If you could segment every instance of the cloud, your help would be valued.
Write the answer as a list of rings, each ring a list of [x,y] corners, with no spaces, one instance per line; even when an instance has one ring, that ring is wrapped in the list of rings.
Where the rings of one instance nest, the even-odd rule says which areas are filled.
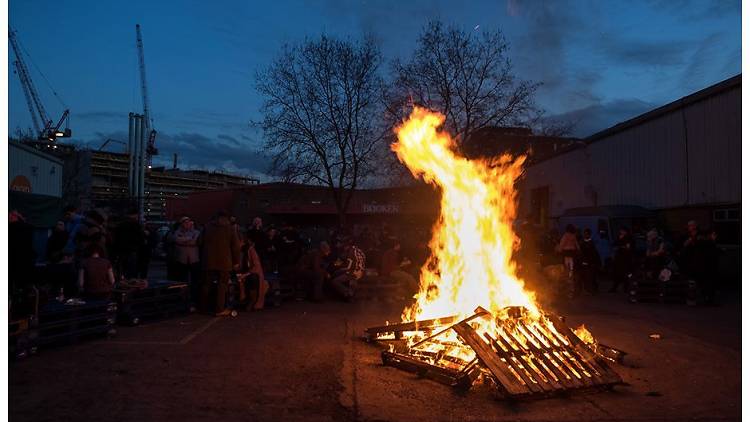
[[[79,112],[71,111],[72,117],[76,119],[87,120],[123,120],[127,123],[128,116],[128,112],[110,111],[97,111]]]
[[[179,167],[190,169],[217,170],[254,176],[267,180],[270,160],[264,153],[250,143],[241,141],[231,135],[223,134],[213,136],[192,132],[185,132],[171,133],[159,132],[155,144],[161,153],[153,158],[154,165],[158,166],[162,165],[171,166],[174,153],[178,153]],[[114,131],[112,132],[95,132],[92,137],[76,142],[82,146],[97,150],[108,138],[127,143],[128,134],[124,131]],[[122,152],[128,147],[119,142],[110,142],[104,150]]]
[[[700,0],[649,0],[645,2],[655,10],[666,13],[670,15],[678,17],[683,21],[694,22],[698,20],[718,19],[728,16],[737,16],[739,20],[741,8],[741,0],[735,0],[706,1]]]
[[[684,64],[685,56],[696,43],[691,40],[673,40],[651,41],[629,39],[611,34],[603,34],[597,40],[595,44],[600,53],[608,58],[613,65],[640,66],[674,66]]]

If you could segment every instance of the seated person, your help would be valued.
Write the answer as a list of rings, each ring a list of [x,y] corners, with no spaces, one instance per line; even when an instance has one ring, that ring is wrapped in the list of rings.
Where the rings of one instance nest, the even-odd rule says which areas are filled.
[[[313,301],[320,302],[323,298],[323,288],[324,282],[330,278],[330,275],[326,269],[326,258],[330,255],[331,251],[330,247],[327,242],[320,242],[318,248],[313,249],[302,256],[297,263],[295,273],[295,277],[298,282],[298,291],[306,290]]]
[[[269,288],[269,284],[265,279],[261,261],[256,251],[252,239],[248,236],[243,236],[243,243],[241,247],[241,261],[240,270],[237,276],[239,282],[240,302],[247,302],[246,310],[261,310],[264,306],[265,296]]]
[[[342,257],[333,275],[330,284],[334,291],[340,296],[348,301],[353,301],[355,294],[357,281],[363,277],[365,266],[365,255],[358,247],[354,245],[350,238],[346,238],[342,241],[343,247]]]
[[[87,258],[82,260],[78,276],[78,281],[80,290],[84,299],[95,300],[105,300],[110,298],[113,288],[115,280],[112,266],[109,260],[102,257],[103,251],[100,245],[96,243],[91,243],[88,248]]]
[[[399,241],[395,239],[390,241],[389,247],[383,254],[381,266],[381,276],[389,277],[414,294],[419,288],[418,283],[414,277],[403,269],[412,263],[406,258],[401,259],[400,254],[401,246]]]

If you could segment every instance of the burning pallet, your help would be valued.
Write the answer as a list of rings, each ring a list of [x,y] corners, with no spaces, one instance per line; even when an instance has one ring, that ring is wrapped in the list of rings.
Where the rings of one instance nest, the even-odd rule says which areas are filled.
[[[524,308],[512,307],[505,310],[502,318],[497,318],[484,309],[478,308],[474,314],[462,320],[453,317],[373,327],[366,330],[364,339],[389,344],[390,349],[382,352],[383,363],[424,376],[454,387],[469,389],[482,375],[493,381],[502,397],[509,398],[542,397],[575,390],[606,388],[622,383],[622,378],[609,367],[606,359],[576,336],[558,317],[529,318]],[[420,340],[409,343],[407,338]]]

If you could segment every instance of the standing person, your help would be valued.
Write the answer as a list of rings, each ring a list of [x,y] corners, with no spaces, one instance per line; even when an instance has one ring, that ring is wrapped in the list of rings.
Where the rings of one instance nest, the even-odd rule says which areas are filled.
[[[350,238],[343,239],[343,249],[342,264],[331,279],[331,288],[347,301],[353,301],[356,293],[357,281],[363,277],[365,266],[365,255],[358,247],[353,244]]]
[[[652,229],[647,234],[646,239],[647,243],[646,248],[645,267],[648,278],[657,278],[661,270],[666,263],[666,252],[664,242],[658,233],[656,229]]]
[[[144,231],[139,221],[139,214],[137,209],[130,209],[125,219],[119,223],[115,229],[114,238],[115,249],[121,272],[120,276],[126,279],[137,279],[139,270],[138,260],[139,254],[145,241]]]
[[[583,239],[580,245],[580,277],[584,290],[592,294],[598,293],[598,289],[597,274],[601,265],[601,258],[592,239],[592,231],[587,227],[583,232]]]
[[[53,263],[57,262],[63,258],[63,251],[68,242],[69,235],[65,228],[65,224],[64,221],[58,221],[53,229],[51,234],[47,241],[46,250],[46,257],[48,262]]]
[[[562,255],[565,268],[567,273],[568,293],[568,297],[572,298],[577,293],[576,284],[576,277],[574,264],[580,250],[580,246],[576,236],[576,229],[571,223],[566,226],[565,232],[561,238],[557,246],[557,250]]]
[[[410,264],[410,261],[401,257],[401,243],[397,240],[392,240],[387,250],[383,253],[381,267],[381,274],[391,278],[405,288],[412,294],[417,292],[419,287],[415,278],[410,274],[402,269],[404,267]]]
[[[95,300],[103,300],[110,299],[115,280],[112,266],[109,260],[101,256],[103,251],[99,244],[93,243],[88,248],[87,253],[87,257],[82,260],[78,278],[79,287],[84,299]]]
[[[574,269],[574,261],[580,249],[580,247],[576,235],[576,229],[571,223],[566,226],[565,232],[561,238],[557,246],[558,251],[561,253],[564,259],[564,264],[567,270],[572,273]]]
[[[95,210],[91,210],[86,213],[85,218],[79,227],[75,235],[76,251],[76,256],[82,258],[87,254],[88,248],[93,244],[98,244],[101,248],[101,255],[107,257],[106,247],[107,239],[107,233],[104,226],[105,222],[104,216]]]
[[[254,245],[257,250],[262,250],[262,245],[264,240],[266,236],[263,226],[263,220],[259,217],[255,217],[252,222],[251,226],[247,229],[247,235]],[[262,251],[261,253],[261,259],[262,257]]]
[[[167,279],[175,281],[177,280],[181,280],[180,268],[176,260],[176,251],[175,236],[177,231],[180,227],[180,221],[174,223],[169,227],[169,231],[165,234],[162,240],[164,247],[166,263]],[[193,296],[194,300],[199,296]]]
[[[272,227],[269,229],[266,237],[262,239],[260,244],[265,268],[274,273],[278,273],[279,265],[279,251],[282,247],[282,243],[277,230]]]
[[[203,249],[201,259],[204,275],[202,290],[202,307],[208,310],[211,294],[212,281],[217,280],[216,296],[214,303],[216,316],[228,316],[231,312],[225,308],[229,280],[231,271],[239,269],[240,248],[239,241],[226,213],[220,210],[213,219],[206,225],[203,235]]]
[[[21,213],[16,210],[12,210],[9,214],[8,237],[8,278],[11,294],[15,293],[17,289],[20,289],[30,285],[33,281],[34,267],[36,259],[36,255],[33,248],[33,226],[27,222]]]
[[[701,244],[702,244],[702,251],[704,262],[704,271],[701,288],[704,302],[707,305],[716,305],[716,291],[719,286],[719,262],[721,251],[717,243],[718,235],[716,230],[710,230]]]
[[[278,264],[280,270],[293,267],[298,260],[302,252],[299,234],[295,228],[290,224],[286,223],[282,223],[280,234],[281,239],[278,251],[279,251]]]
[[[323,301],[323,286],[326,280],[330,279],[330,275],[326,269],[326,258],[331,254],[331,248],[327,242],[322,241],[318,246],[302,256],[297,263],[295,271],[295,278],[297,281],[296,289],[298,294],[306,290],[313,301],[318,302]]]
[[[138,264],[138,279],[147,279],[152,256],[158,242],[155,230],[153,227],[145,226],[143,229],[143,242],[139,247],[137,260]]]
[[[65,229],[68,234],[68,240],[63,250],[63,254],[73,255],[76,251],[76,237],[80,229],[83,222],[83,216],[78,213],[78,209],[74,206],[70,205],[65,208],[64,213],[63,220],[65,224]]]
[[[633,240],[629,230],[622,226],[619,231],[618,236],[613,245],[615,249],[613,275],[613,285],[609,292],[613,293],[616,292],[619,286],[623,284],[623,289],[628,289],[628,281],[632,275],[633,255]]]
[[[174,233],[173,237],[174,247],[174,253],[173,258],[175,262],[175,266],[178,280],[189,284],[190,288],[190,299],[194,306],[198,305],[198,301],[201,283],[200,270],[199,232],[195,229],[193,221],[189,217],[185,216],[179,220],[180,226]]]

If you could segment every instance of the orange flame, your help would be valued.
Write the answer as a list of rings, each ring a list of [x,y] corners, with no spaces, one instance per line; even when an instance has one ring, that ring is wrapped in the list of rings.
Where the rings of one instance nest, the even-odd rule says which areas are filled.
[[[470,160],[457,154],[455,141],[446,133],[438,130],[446,117],[416,106],[408,120],[395,130],[399,140],[390,147],[414,175],[440,187],[442,192],[440,217],[433,229],[433,235],[430,245],[432,256],[421,269],[420,290],[413,305],[404,310],[402,320],[428,319],[454,315],[465,317],[473,314],[478,305],[497,315],[506,306],[523,306],[529,310],[529,316],[538,318],[540,314],[532,293],[524,289],[524,283],[517,275],[512,253],[518,241],[511,226],[516,214],[516,193],[513,182],[522,174],[525,157],[514,158],[507,154],[493,160]]]
[[[596,342],[595,338],[593,336],[589,330],[583,324],[574,330],[575,335],[585,343],[588,344],[592,344]]]

